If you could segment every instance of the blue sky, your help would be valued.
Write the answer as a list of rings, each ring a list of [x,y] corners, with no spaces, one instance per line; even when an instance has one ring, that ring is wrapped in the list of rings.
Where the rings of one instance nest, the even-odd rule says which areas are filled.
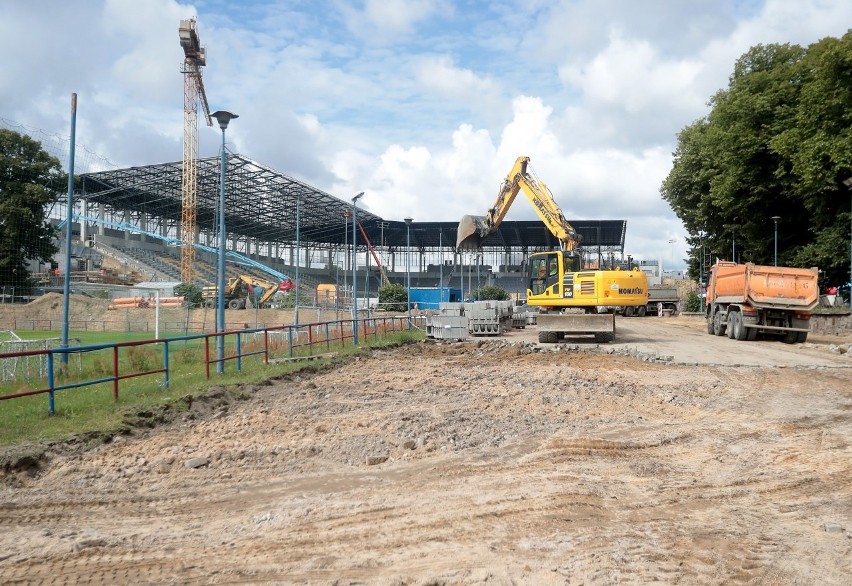
[[[807,45],[827,36],[841,37],[852,22],[852,3],[847,0],[524,0],[516,1],[380,0],[203,1],[192,4],[165,0],[82,0],[74,2],[4,0],[0,8],[0,118],[63,136],[70,134],[69,94],[78,93],[77,142],[121,167],[182,159],[183,107],[182,51],[177,32],[180,20],[195,17],[208,58],[203,77],[211,109],[226,109],[240,114],[228,130],[229,148],[344,199],[364,190],[363,206],[389,220],[455,221],[465,214],[482,214],[492,205],[500,183],[518,155],[530,156],[533,170],[550,187],[568,219],[627,219],[626,253],[638,258],[662,258],[666,266],[684,267],[685,234],[680,222],[658,195],[660,185],[670,169],[678,131],[707,113],[708,98],[726,85],[736,59],[755,44],[780,42]],[[199,156],[216,156],[221,134],[199,125]],[[531,207],[519,198],[507,219],[536,219]]]

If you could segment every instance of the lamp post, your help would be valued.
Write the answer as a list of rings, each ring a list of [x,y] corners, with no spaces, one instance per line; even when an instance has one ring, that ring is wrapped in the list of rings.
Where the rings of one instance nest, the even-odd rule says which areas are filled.
[[[218,121],[222,134],[222,140],[220,164],[219,224],[219,242],[217,276],[218,287],[217,296],[217,329],[220,333],[225,331],[225,259],[226,237],[225,214],[225,191],[226,169],[225,131],[231,119],[239,118],[236,114],[226,111],[217,111],[210,115]],[[217,372],[221,374],[224,370],[224,336],[220,335],[217,339]]]
[[[61,339],[61,348],[68,348],[69,332],[70,277],[73,225],[73,211],[75,148],[77,101],[77,94],[72,92],[71,101],[71,126],[68,179],[66,228],[63,297],[63,313]],[[61,356],[61,368],[66,368],[68,364],[68,352],[63,352]],[[49,402],[49,414],[54,416],[54,395],[51,391]],[[80,225],[84,226],[85,220],[80,219]],[[14,301],[14,289],[12,292]]]
[[[356,263],[357,258],[356,235],[357,211],[356,203],[364,194],[364,192],[360,192],[352,198],[352,246],[353,250],[352,255],[352,277],[353,299],[353,342],[356,346],[358,343],[357,299]]]
[[[299,299],[300,277],[300,201],[301,197],[297,193],[296,198],[296,280],[294,292],[295,293],[294,310],[294,323],[298,328],[299,322]]]
[[[724,230],[731,229],[732,252],[732,256],[731,258],[732,262],[736,262],[736,243],[735,236],[737,224],[727,224],[723,225]]]
[[[440,293],[440,297],[439,310],[440,308],[440,304],[443,304],[444,300],[443,273],[443,260],[442,237],[442,231],[439,230],[439,262],[440,274],[439,281]]]
[[[406,241],[407,245],[406,254],[406,278],[407,300],[408,330],[411,331],[411,320],[410,283],[410,226],[413,220],[410,216],[403,219],[406,224],[406,234],[407,236]]]
[[[343,263],[348,262],[350,258],[347,250],[348,246],[348,235],[350,211],[346,208],[343,213],[344,217],[344,236]],[[344,263],[343,270],[343,284],[342,291],[344,291],[348,288],[347,279],[347,271]],[[340,290],[338,290],[336,295],[338,300],[338,307],[339,309]]]
[[[780,219],[780,216],[774,216],[771,218],[774,222],[774,266],[778,267],[778,223]]]
[[[849,284],[850,282],[849,301],[850,307],[852,307],[852,207],[850,209],[850,271]],[[852,196],[852,177],[850,177],[842,182],[850,189],[850,195]],[[850,199],[850,205],[852,206],[852,197]]]
[[[676,238],[672,238],[668,240],[668,242],[671,246],[671,266],[672,276],[675,276],[673,275],[674,259],[674,245],[677,241]]]

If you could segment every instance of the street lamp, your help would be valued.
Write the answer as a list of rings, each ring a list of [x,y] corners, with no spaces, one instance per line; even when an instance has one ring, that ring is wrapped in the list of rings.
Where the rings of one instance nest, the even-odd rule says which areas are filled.
[[[780,219],[780,216],[772,216],[771,218],[774,222],[774,266],[778,267],[778,223]]]
[[[347,250],[348,246],[349,219],[351,214],[349,210],[345,209],[343,213],[344,219],[344,233],[343,264],[343,284],[342,291],[345,291],[348,287],[347,278],[347,272],[345,266],[345,262],[349,262],[350,258]],[[340,291],[337,291],[337,298],[340,299]]]
[[[671,266],[672,276],[674,276],[673,272],[674,270],[674,245],[677,241],[676,238],[672,238],[668,240],[668,242],[671,246]]]
[[[850,286],[849,299],[850,307],[852,307],[852,207],[850,210],[850,276],[849,280]],[[852,177],[850,177],[842,182],[850,189],[850,194],[852,195]],[[852,205],[852,197],[850,199],[850,205]]]
[[[226,165],[225,132],[230,121],[239,116],[227,111],[216,111],[211,116],[217,119],[222,133],[222,140],[220,164],[219,224],[219,243],[217,277],[218,284],[217,299],[217,332],[225,332],[225,259],[226,238],[225,217],[225,193]],[[224,371],[224,336],[220,335],[217,339],[217,372],[221,375]]]
[[[407,299],[408,329],[410,332],[411,328],[411,320],[410,283],[410,226],[413,220],[410,216],[403,219],[406,224],[406,230],[407,236],[406,240],[407,244],[406,255],[406,277]]]
[[[439,230],[439,261],[440,275],[439,279],[440,295],[440,299],[439,310],[440,308],[440,304],[443,304],[444,300],[443,262],[442,234],[442,230]]]
[[[300,274],[300,203],[301,197],[297,193],[296,198],[296,274],[294,310],[294,323],[298,328],[299,322],[299,304]]]
[[[730,229],[732,234],[731,233],[732,243],[732,261],[736,263],[736,244],[735,235],[737,224],[727,224],[723,226],[726,229]]]
[[[356,236],[357,211],[356,203],[365,193],[361,192],[352,197],[352,246],[353,250],[352,255],[352,270],[353,304],[353,341],[354,345],[358,345],[357,299],[356,264],[357,259]]]

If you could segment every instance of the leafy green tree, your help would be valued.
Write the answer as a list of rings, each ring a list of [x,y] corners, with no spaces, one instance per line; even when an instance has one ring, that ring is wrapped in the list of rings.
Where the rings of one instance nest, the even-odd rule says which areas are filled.
[[[731,259],[735,247],[737,262],[774,263],[775,223],[771,218],[778,215],[778,262],[783,265],[821,267],[828,282],[846,282],[849,273],[850,195],[842,181],[852,175],[852,31],[840,39],[828,38],[806,48],[788,44],[760,45],[752,48],[737,61],[727,87],[710,99],[711,113],[680,131],[673,166],[661,188],[661,194],[684,223],[690,235],[689,273],[694,278],[699,277],[701,257]]]
[[[508,300],[511,298],[508,292],[502,287],[495,285],[488,285],[475,290],[472,296],[475,300]]]
[[[48,206],[57,201],[67,186],[67,175],[63,173],[60,162],[43,150],[40,143],[25,135],[5,129],[0,129],[0,286],[11,286],[25,290],[33,285],[26,267],[30,261],[49,263],[58,248],[54,241],[55,230],[47,220]]]
[[[201,306],[203,302],[202,289],[194,284],[183,283],[174,287],[174,296],[184,296],[190,307],[197,307]]]
[[[403,312],[407,310],[408,306],[408,298],[406,288],[400,284],[387,284],[379,289],[379,308],[385,311]]]
[[[694,291],[687,292],[687,295],[684,304],[684,310],[687,312],[701,312],[703,308],[702,309],[701,301],[702,301],[701,297],[698,293]]]

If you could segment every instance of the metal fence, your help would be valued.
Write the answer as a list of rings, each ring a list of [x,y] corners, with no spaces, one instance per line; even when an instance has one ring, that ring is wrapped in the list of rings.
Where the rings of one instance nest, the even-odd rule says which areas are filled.
[[[404,315],[353,320],[343,320],[262,328],[233,330],[148,340],[23,350],[0,353],[0,360],[5,372],[7,361],[33,360],[45,366],[28,373],[26,379],[13,378],[0,384],[0,401],[42,394],[48,394],[48,411],[52,416],[55,412],[55,394],[60,391],[111,382],[114,400],[118,401],[120,381],[143,376],[163,374],[162,387],[169,388],[171,369],[170,362],[177,344],[194,344],[194,348],[203,347],[203,362],[205,375],[209,380],[211,364],[223,371],[225,363],[234,363],[237,370],[241,370],[245,358],[258,356],[264,364],[305,356],[309,357],[359,342],[364,343],[388,333],[418,328],[422,318],[412,318],[411,323]],[[84,354],[101,352],[88,370],[82,367]],[[81,366],[76,373],[71,373],[68,363],[73,356]],[[223,354],[220,359],[217,344],[222,341]]]

